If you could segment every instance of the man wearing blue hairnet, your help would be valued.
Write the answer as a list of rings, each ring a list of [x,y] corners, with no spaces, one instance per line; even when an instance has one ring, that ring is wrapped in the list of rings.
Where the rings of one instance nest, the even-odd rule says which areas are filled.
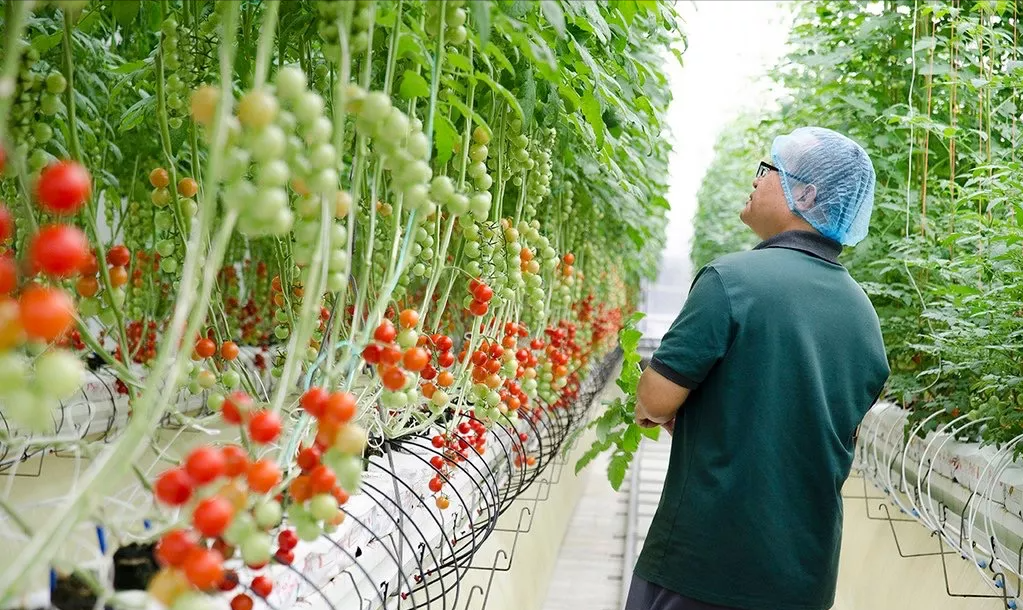
[[[866,236],[873,203],[875,173],[867,153],[851,139],[828,129],[809,127],[774,139],[771,163],[761,162],[740,217],[763,241],[751,251],[725,255],[699,270],[684,306],[640,379],[635,421],[644,427],[663,426],[673,434],[670,463],[660,501],[635,570],[626,610],[826,610],[834,604],[842,531],[842,488],[852,465],[855,429],[881,392],[890,372],[877,316],[868,298],[838,260],[843,245],[854,245]]]

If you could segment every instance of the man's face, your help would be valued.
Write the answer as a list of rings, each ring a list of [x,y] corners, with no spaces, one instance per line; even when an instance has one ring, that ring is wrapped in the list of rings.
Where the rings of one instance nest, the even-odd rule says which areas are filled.
[[[788,207],[778,172],[773,170],[767,170],[764,174],[754,178],[752,183],[753,189],[743,209],[740,213],[740,219],[758,234],[768,230],[780,220],[792,214]]]

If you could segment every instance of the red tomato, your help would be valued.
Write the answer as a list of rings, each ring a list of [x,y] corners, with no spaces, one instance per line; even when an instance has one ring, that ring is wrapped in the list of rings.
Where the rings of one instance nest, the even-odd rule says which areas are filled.
[[[91,251],[80,271],[81,274],[87,276],[94,276],[99,273],[98,261],[95,255]]]
[[[486,303],[490,301],[494,295],[492,288],[486,285],[480,285],[477,289],[472,292],[475,301]]]
[[[483,316],[488,312],[489,308],[488,303],[474,300],[470,305],[469,310],[474,316]]]
[[[443,487],[443,481],[438,477],[433,477],[429,482],[429,487],[430,491],[436,493],[440,492]]]
[[[87,200],[91,192],[91,178],[88,171],[79,163],[72,161],[62,161],[50,165],[41,172],[36,187],[36,195],[41,207],[52,213],[60,215],[70,215],[78,211]]]
[[[413,328],[418,324],[419,318],[418,312],[412,309],[404,309],[399,316],[399,323],[404,328]]]
[[[299,541],[298,537],[293,530],[282,530],[278,535],[278,548],[289,551],[295,548]]]
[[[22,327],[28,336],[49,342],[61,336],[72,326],[75,309],[72,300],[63,290],[33,284],[22,292],[19,302],[19,308]]]
[[[397,391],[402,389],[406,382],[405,373],[398,368],[393,366],[384,366],[381,375],[384,386],[391,391]]]
[[[208,338],[203,338],[196,342],[195,351],[201,358],[208,358],[212,356],[216,353],[216,345],[214,341]]]
[[[449,336],[443,335],[436,340],[436,345],[437,349],[443,352],[450,351],[453,347],[453,341]]]
[[[252,409],[252,400],[245,392],[239,391],[235,391],[227,396],[222,406],[222,415],[227,422],[233,424],[240,424],[243,418]]]
[[[439,470],[443,468],[444,464],[444,458],[441,456],[433,456],[430,461],[431,465],[434,469]]]
[[[312,417],[319,418],[323,415],[327,399],[329,395],[327,391],[320,387],[312,387],[303,394],[300,400],[300,404],[305,411],[309,413]]]
[[[198,589],[202,590],[211,589],[219,584],[224,575],[223,561],[219,553],[205,548],[197,547],[191,551],[185,560],[184,565],[185,574],[189,582]]]
[[[244,593],[242,593],[237,595],[231,600],[230,605],[231,610],[252,610],[254,603],[251,597]]]
[[[77,273],[86,263],[90,254],[88,241],[84,233],[75,227],[67,225],[51,225],[42,228],[32,241],[30,246],[29,255],[33,268],[52,277],[63,278],[69,277]]]
[[[251,490],[257,493],[264,494],[269,492],[282,480],[282,474],[280,468],[272,461],[265,458],[251,464],[248,469],[247,476],[248,485]]]
[[[185,472],[198,484],[208,483],[223,475],[226,470],[226,460],[222,452],[208,446],[195,448],[188,456],[185,463]]]
[[[439,449],[444,447],[445,441],[443,437],[439,435],[435,435],[431,440],[432,446]]]
[[[414,372],[418,372],[424,369],[429,362],[429,355],[423,348],[417,347],[412,347],[405,352],[402,359],[403,364],[406,369]]]
[[[396,339],[397,332],[394,326],[390,321],[385,319],[380,324],[376,329],[374,333],[374,339],[383,343],[391,343]]]
[[[5,296],[10,294],[17,285],[17,266],[13,258],[8,255],[0,255],[0,296]]]
[[[297,462],[300,468],[304,471],[309,471],[315,468],[319,465],[322,454],[320,450],[314,446],[310,447],[307,447],[300,450],[297,457]]]
[[[430,380],[434,379],[437,375],[437,370],[431,364],[427,364],[420,373],[421,378],[426,380]]]
[[[290,550],[279,549],[275,553],[274,558],[280,563],[286,565],[290,565],[294,560],[294,552]]]
[[[180,529],[175,529],[164,534],[156,545],[155,554],[157,560],[161,565],[178,567],[185,561],[190,551],[198,546],[198,540],[194,533],[188,530]]]
[[[246,472],[248,468],[249,462],[248,456],[244,449],[237,445],[226,445],[220,449],[225,461],[225,474],[230,477],[236,477]]]
[[[377,364],[380,360],[382,349],[379,345],[373,344],[369,344],[363,349],[362,356],[365,361],[370,364]]]
[[[380,361],[387,365],[397,365],[402,359],[402,353],[396,346],[387,346],[382,349],[380,355]]]
[[[249,422],[249,432],[252,439],[256,442],[262,444],[266,444],[274,441],[280,434],[282,427],[282,423],[280,418],[276,413],[266,410],[261,410],[253,415]]]
[[[220,496],[212,496],[202,500],[196,506],[192,518],[194,527],[206,537],[216,537],[221,535],[226,529],[232,520],[234,512],[234,507],[228,500]]]
[[[173,468],[163,472],[158,478],[154,486],[155,495],[158,501],[171,506],[179,506],[185,504],[192,496],[194,484],[190,476],[182,468]]]
[[[4,241],[12,236],[14,232],[14,223],[12,215],[6,207],[0,202],[0,242]]]
[[[272,591],[273,585],[271,580],[266,575],[260,575],[252,580],[251,587],[254,593],[264,598],[268,597]]]
[[[131,257],[129,249],[123,245],[118,245],[113,247],[108,251],[106,259],[108,264],[115,266],[128,266],[130,263]]]
[[[449,351],[445,351],[438,355],[438,364],[443,367],[449,367],[453,365],[455,361],[454,355]]]

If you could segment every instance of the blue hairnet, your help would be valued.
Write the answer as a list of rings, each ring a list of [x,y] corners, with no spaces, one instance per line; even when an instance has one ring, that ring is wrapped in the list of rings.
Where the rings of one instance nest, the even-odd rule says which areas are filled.
[[[808,222],[823,235],[846,245],[855,245],[866,236],[873,205],[875,182],[875,173],[870,158],[862,147],[847,137],[829,129],[817,127],[805,127],[775,138],[772,147],[773,164],[780,170],[781,183],[790,209]],[[793,196],[793,187],[812,185],[816,192],[814,200],[806,204]]]

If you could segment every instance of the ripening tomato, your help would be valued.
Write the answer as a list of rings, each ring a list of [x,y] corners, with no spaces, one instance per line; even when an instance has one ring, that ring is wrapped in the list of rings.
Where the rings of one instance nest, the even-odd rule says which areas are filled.
[[[192,177],[187,177],[180,179],[177,185],[177,190],[179,195],[186,198],[192,198],[197,194],[198,188],[197,182]]]
[[[225,498],[218,496],[212,496],[202,500],[196,506],[192,518],[194,527],[202,534],[207,537],[216,537],[221,535],[229,525],[234,515],[234,506]]]
[[[282,427],[282,423],[278,414],[268,410],[261,410],[253,415],[249,422],[249,432],[252,440],[260,444],[266,444],[274,441],[280,434]]]
[[[443,371],[438,375],[437,380],[437,385],[440,387],[449,387],[453,384],[454,380],[453,374],[448,371]]]
[[[158,477],[154,486],[155,495],[158,501],[171,506],[180,506],[186,503],[192,496],[194,483],[185,470],[180,468],[172,468],[165,471]]]
[[[252,598],[248,595],[244,593],[241,593],[232,598],[230,605],[231,610],[252,610],[254,605]]]
[[[181,529],[177,529],[166,532],[157,544],[155,550],[155,557],[160,565],[178,567],[182,565],[191,551],[198,546],[198,538],[192,531]]]
[[[76,284],[76,289],[79,295],[83,297],[88,298],[95,296],[98,292],[99,288],[99,284],[96,278],[92,276],[84,276],[79,278]]]
[[[159,189],[168,187],[170,183],[170,179],[169,174],[165,168],[156,168],[150,172],[149,178],[150,184],[155,188]]]
[[[280,469],[275,462],[267,459],[262,459],[251,464],[248,469],[247,476],[248,485],[252,491],[262,494],[268,493],[282,480],[282,474]]]
[[[122,266],[114,266],[109,269],[109,276],[112,287],[120,287],[127,283],[128,279],[128,274],[126,268]]]
[[[406,382],[405,373],[398,368],[393,366],[382,366],[381,376],[384,385],[388,390],[395,391],[401,390],[404,386]]]
[[[225,468],[224,474],[230,477],[236,477],[246,472],[249,464],[248,456],[244,449],[237,445],[227,445],[221,448],[221,452],[224,458]]]
[[[0,294],[0,351],[8,349],[21,343],[24,339],[24,332],[20,318],[19,303],[13,299]]]
[[[88,241],[84,233],[76,227],[65,225],[51,225],[42,228],[32,240],[29,251],[29,257],[33,268],[44,273],[49,276],[59,278],[66,278],[78,273],[87,261],[90,254]]]
[[[191,551],[184,561],[184,572],[190,583],[198,589],[203,590],[211,589],[219,584],[223,578],[224,570],[222,557],[215,551],[200,547],[197,547]]]
[[[403,354],[397,347],[390,345],[383,348],[380,353],[380,362],[386,365],[397,365],[402,359]]]
[[[19,308],[22,327],[29,337],[49,342],[63,335],[73,325],[75,308],[71,298],[62,290],[33,284],[22,292],[19,302]]]
[[[357,407],[357,399],[354,394],[348,392],[338,391],[330,394],[326,400],[325,406],[323,412],[324,419],[337,424],[342,424],[347,423],[353,419],[356,413]]]
[[[441,510],[446,510],[450,505],[450,499],[446,496],[442,495],[437,497],[436,502],[436,506]]]
[[[190,477],[198,484],[208,483],[223,475],[226,470],[226,460],[222,452],[209,446],[203,446],[193,450],[186,459],[185,470]]]
[[[240,349],[234,341],[225,341],[221,347],[221,355],[225,361],[233,361],[238,357]]]
[[[419,315],[417,311],[412,309],[404,309],[399,315],[399,323],[404,328],[414,328],[418,323],[419,319]]]
[[[293,480],[289,486],[289,493],[294,501],[300,503],[304,502],[312,497],[311,484],[310,479],[308,475],[300,475]]]
[[[321,494],[330,493],[337,482],[336,476],[334,472],[330,467],[321,464],[317,466],[309,473],[310,489],[313,494]]]
[[[429,355],[423,348],[417,347],[413,347],[406,350],[402,358],[402,362],[405,368],[410,371],[418,372],[424,369],[429,362]]]
[[[8,209],[0,202],[0,242],[4,241],[12,236],[14,232],[14,224],[13,217]]]
[[[14,290],[17,285],[17,266],[13,258],[9,255],[0,255],[0,296],[4,296],[8,295]]]
[[[91,178],[88,171],[80,164],[74,161],[62,161],[50,165],[41,172],[36,187],[36,196],[42,208],[52,213],[60,215],[70,215],[78,211],[87,200],[91,192]]]

